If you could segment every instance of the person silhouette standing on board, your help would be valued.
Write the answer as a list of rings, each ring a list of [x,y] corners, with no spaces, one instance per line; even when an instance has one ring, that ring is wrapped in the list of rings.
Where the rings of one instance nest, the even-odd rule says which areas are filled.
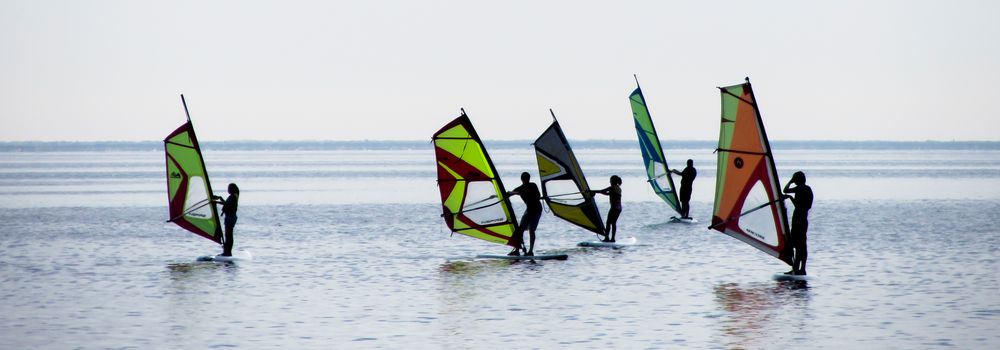
[[[808,214],[813,201],[813,193],[810,187],[806,183],[806,178],[803,172],[799,171],[794,173],[792,177],[782,191],[787,194],[794,194],[794,196],[789,195],[785,195],[785,198],[790,198],[795,207],[791,221],[790,244],[794,252],[792,270],[785,274],[800,275],[806,275],[807,246]],[[795,187],[791,187],[794,183]]]
[[[697,171],[693,166],[693,159],[687,159],[687,165],[681,172],[674,169],[669,170],[673,173],[681,176],[680,197],[679,196],[680,206],[681,219],[690,219],[689,210],[690,212],[690,207],[689,203],[692,193],[693,181],[697,175]]]
[[[611,207],[608,212],[603,242],[615,242],[615,236],[617,229],[617,221],[622,211],[622,203],[621,205],[622,192],[621,188],[622,182],[621,178],[615,174],[610,177],[610,186],[604,189],[593,191],[590,192],[608,195]]]
[[[523,250],[526,256],[533,256],[533,250],[535,239],[535,232],[542,214],[541,195],[538,186],[534,183],[530,181],[530,174],[524,171],[521,175],[522,184],[506,194],[509,197],[515,195],[520,196],[526,206],[519,225],[514,232],[514,236],[519,242],[518,246]],[[529,233],[529,245],[527,249],[524,248],[523,234],[526,229]],[[515,256],[520,255],[516,246],[508,255]]]
[[[224,231],[223,252],[220,256],[232,256],[232,250],[234,241],[233,237],[233,233],[237,218],[237,212],[239,196],[239,187],[234,183],[230,183],[228,186],[228,191],[229,195],[225,200],[220,196],[213,196],[215,203],[222,204],[222,214],[224,217]]]

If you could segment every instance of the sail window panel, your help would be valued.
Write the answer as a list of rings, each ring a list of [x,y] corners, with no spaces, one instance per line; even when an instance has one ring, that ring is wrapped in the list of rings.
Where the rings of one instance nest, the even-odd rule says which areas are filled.
[[[586,200],[576,183],[572,180],[549,180],[543,184],[548,197],[551,202],[571,206],[575,206],[583,204]]]
[[[672,192],[672,185],[668,176],[668,172],[666,170],[666,166],[661,163],[652,162],[651,164],[653,169],[654,178],[653,178],[660,191],[667,192]]]
[[[204,178],[200,176],[191,176],[189,179],[188,193],[185,202],[185,216],[194,219],[206,219],[212,217],[211,204],[207,204],[209,200],[206,195],[207,193],[207,187]]]
[[[497,190],[492,181],[475,181],[467,183],[465,202],[462,209],[464,216],[479,225],[488,225],[501,223],[507,221],[507,216],[500,201],[497,197]]]
[[[739,227],[750,236],[770,246],[778,246],[779,242],[778,235],[779,231],[775,224],[775,218],[773,214],[774,205],[749,213],[739,218]],[[767,191],[763,182],[757,181],[747,195],[743,208],[745,210],[756,207],[763,204],[771,202],[772,200]]]

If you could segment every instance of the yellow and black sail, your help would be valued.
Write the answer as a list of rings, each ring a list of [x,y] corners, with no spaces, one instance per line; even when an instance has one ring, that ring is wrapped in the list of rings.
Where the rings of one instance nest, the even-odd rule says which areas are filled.
[[[555,216],[600,235],[606,234],[602,218],[593,195],[577,160],[560,126],[553,113],[553,123],[534,141],[543,197]]]

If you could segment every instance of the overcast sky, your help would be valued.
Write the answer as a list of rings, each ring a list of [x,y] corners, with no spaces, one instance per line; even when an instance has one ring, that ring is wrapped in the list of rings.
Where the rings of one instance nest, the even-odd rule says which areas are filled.
[[[39,140],[160,140],[185,120],[179,94],[184,93],[201,140],[424,140],[465,108],[484,139],[534,139],[552,121],[547,108],[553,108],[570,139],[631,139],[635,137],[627,95],[636,87],[632,75],[637,73],[662,139],[711,140],[718,138],[719,87],[751,78],[770,138],[779,140],[1000,140],[1000,104],[992,86],[1000,80],[1000,5],[998,1],[398,1],[0,1],[0,141]]]

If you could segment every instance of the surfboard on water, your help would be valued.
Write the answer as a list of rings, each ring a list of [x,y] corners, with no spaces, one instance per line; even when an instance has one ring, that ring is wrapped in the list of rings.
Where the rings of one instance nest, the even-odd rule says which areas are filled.
[[[672,216],[669,222],[674,223],[695,224],[700,222],[696,219],[692,218],[682,218],[674,216]]]
[[[198,257],[195,261],[210,262],[236,262],[254,260],[252,255],[249,251],[242,250],[238,251],[234,251],[232,256],[212,255],[207,255]]]
[[[476,258],[483,259],[491,259],[514,260],[568,260],[568,254],[545,254],[530,256],[525,256],[523,255],[519,256],[499,255],[481,254],[476,256]]]
[[[581,247],[601,247],[618,248],[636,245],[638,240],[634,237],[629,237],[624,239],[620,239],[615,242],[592,241],[588,241],[580,242],[577,245]]]
[[[783,273],[776,273],[772,275],[772,279],[776,281],[805,281],[812,280],[814,276],[806,275],[791,275]]]

